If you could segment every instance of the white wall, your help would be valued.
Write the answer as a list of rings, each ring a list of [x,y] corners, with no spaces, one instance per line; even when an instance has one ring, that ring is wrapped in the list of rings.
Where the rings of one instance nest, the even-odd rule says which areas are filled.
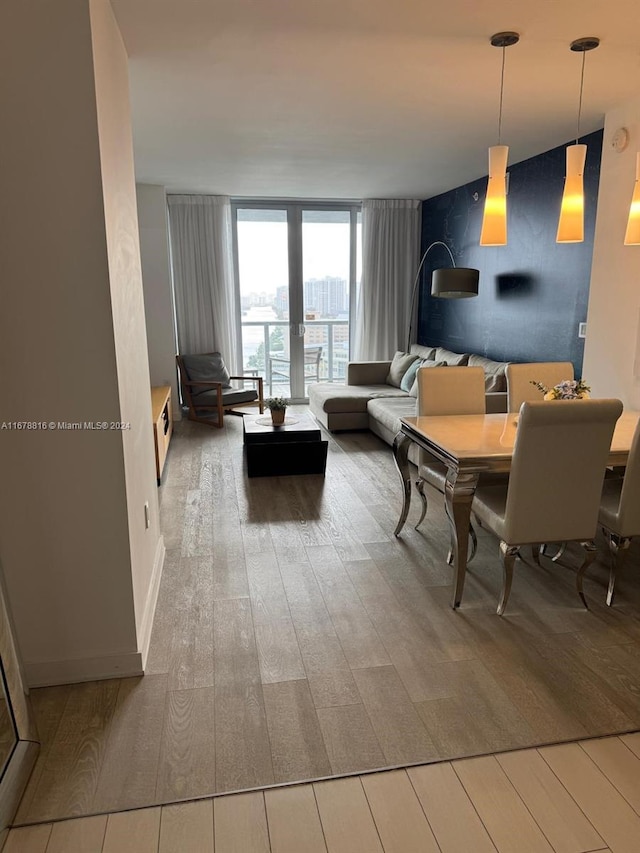
[[[19,646],[30,685],[140,673],[142,665],[147,620],[163,551],[157,523],[157,503],[138,251],[128,109],[123,100],[126,90],[126,59],[107,0],[90,0],[96,29],[93,45],[89,0],[56,0],[55,4],[26,0],[4,0],[0,7],[0,28],[5,36],[0,57],[0,105],[3,117],[2,194],[0,198],[0,256],[2,260],[3,297],[0,315],[0,422],[131,422],[132,430],[0,430],[0,552]],[[152,510],[152,529],[144,531],[143,503],[148,500]]]
[[[173,299],[171,286],[167,206],[164,186],[140,184],[136,186],[146,324],[151,385],[171,385],[174,417],[180,419],[175,356],[176,352]]]
[[[627,408],[640,409],[640,365],[634,370],[634,363],[640,361],[639,344],[640,314],[640,246],[623,246],[624,235],[635,178],[636,152],[640,150],[640,97],[609,112],[606,116],[596,224],[583,370],[583,377],[592,387],[593,396],[619,397]],[[630,133],[630,145],[621,153],[617,153],[610,144],[613,133],[620,127],[626,127]]]
[[[106,0],[90,0],[90,9],[99,142],[106,229],[108,262],[121,418],[128,428],[122,430],[127,508],[136,627],[139,642],[145,651],[148,646],[164,551],[159,525],[159,512],[152,424],[149,370],[136,199],[127,54],[110,3]],[[149,507],[149,528],[145,526],[145,502]]]

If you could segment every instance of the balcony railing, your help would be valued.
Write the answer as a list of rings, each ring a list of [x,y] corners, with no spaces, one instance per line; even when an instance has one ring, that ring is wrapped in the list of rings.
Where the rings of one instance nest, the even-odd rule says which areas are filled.
[[[242,321],[244,372],[253,372],[265,378],[265,393],[274,396],[291,396],[291,390],[288,376],[281,360],[278,365],[278,372],[269,372],[269,357],[274,356],[285,360],[289,358],[289,321]],[[347,320],[322,319],[305,321],[304,347],[308,348],[323,347],[317,373],[314,364],[312,372],[309,364],[305,364],[305,397],[308,385],[318,381],[325,382],[344,382],[349,355],[349,324]]]

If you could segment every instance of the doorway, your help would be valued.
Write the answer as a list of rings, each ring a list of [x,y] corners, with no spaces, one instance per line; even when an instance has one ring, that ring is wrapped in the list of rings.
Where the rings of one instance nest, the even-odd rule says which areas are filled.
[[[352,337],[351,318],[354,314],[361,266],[361,207],[359,203],[254,202],[238,201],[233,203],[235,267],[241,308],[243,369],[264,377],[266,395],[287,397],[293,402],[306,402],[309,384],[316,382],[345,382]]]

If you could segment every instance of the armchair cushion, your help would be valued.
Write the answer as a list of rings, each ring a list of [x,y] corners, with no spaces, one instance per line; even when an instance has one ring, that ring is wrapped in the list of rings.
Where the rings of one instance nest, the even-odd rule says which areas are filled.
[[[258,391],[246,389],[248,390],[223,389],[222,396],[223,406],[237,405],[252,402],[258,400]],[[192,397],[193,403],[196,408],[205,407],[213,407],[217,406],[217,394],[215,390],[206,390]]]
[[[190,382],[221,382],[223,389],[231,389],[230,375],[219,352],[207,354],[183,355],[182,359]],[[210,393],[211,389],[204,387],[193,386],[190,390],[192,395],[201,398],[203,394]]]

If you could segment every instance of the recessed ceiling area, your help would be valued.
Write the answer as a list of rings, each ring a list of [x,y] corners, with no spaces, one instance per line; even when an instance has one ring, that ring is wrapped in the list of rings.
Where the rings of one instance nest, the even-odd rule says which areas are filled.
[[[606,110],[640,93],[640,4],[635,0],[589,0],[482,0],[450,0],[446,3],[370,0],[111,0],[129,57],[136,173],[138,182],[162,184],[172,191],[203,192],[235,196],[313,198],[429,197],[487,174],[486,147],[496,144],[502,51],[490,45],[491,34],[506,29],[520,33],[520,42],[506,50],[502,142],[509,145],[511,164],[575,138],[582,55],[569,50],[570,41],[583,36],[599,36],[601,47],[587,54],[581,126],[582,135],[602,127]]]

